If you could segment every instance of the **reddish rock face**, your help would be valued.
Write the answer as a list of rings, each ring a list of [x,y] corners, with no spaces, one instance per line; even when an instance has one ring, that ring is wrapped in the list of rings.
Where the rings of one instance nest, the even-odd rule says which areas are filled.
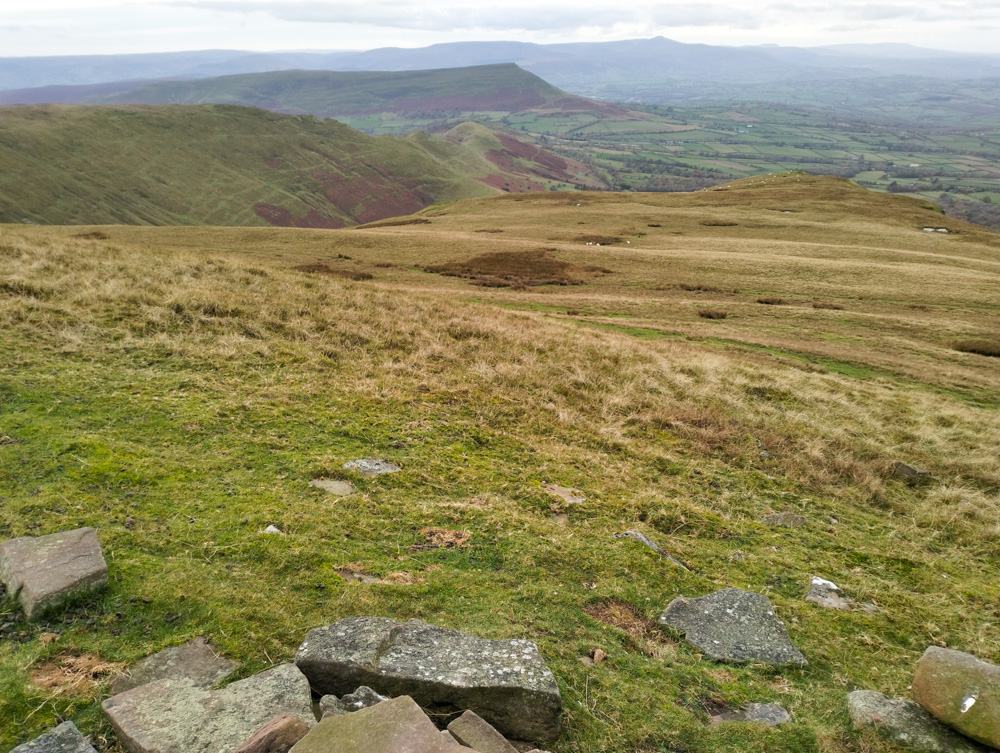
[[[974,656],[963,652],[930,646],[918,662],[912,686],[913,698],[925,709],[937,718],[968,737],[1000,749],[1000,667],[980,660]]]
[[[309,727],[299,718],[285,715],[273,719],[262,727],[235,752],[237,753],[286,753],[309,732]]]

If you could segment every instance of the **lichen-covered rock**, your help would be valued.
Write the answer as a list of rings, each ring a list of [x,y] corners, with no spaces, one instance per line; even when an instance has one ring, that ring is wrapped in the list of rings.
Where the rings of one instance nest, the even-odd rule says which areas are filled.
[[[67,721],[40,736],[34,740],[15,747],[10,753],[96,753],[96,751],[86,738],[79,731],[73,723]]]
[[[309,726],[315,724],[309,683],[294,665],[286,664],[231,684],[220,690],[210,690],[197,686],[188,679],[163,679],[137,687],[106,700],[102,707],[123,746],[131,753],[232,753],[273,717],[286,715],[297,717]]]
[[[421,706],[457,711],[472,709],[505,735],[518,739],[547,740],[558,738],[562,705],[557,683],[533,642],[526,640],[489,640],[411,620],[405,624],[382,618],[350,618],[309,632],[295,659],[317,693],[342,695],[364,684],[387,696],[409,695]]]
[[[851,611],[852,601],[845,596],[840,588],[831,581],[818,577],[812,577],[810,586],[810,590],[805,598],[806,601],[812,602],[824,607],[845,611]]]
[[[1000,667],[983,661],[970,654],[930,645],[918,661],[911,691],[915,700],[932,715],[966,736],[1000,749]]]
[[[0,543],[0,579],[5,585],[9,595],[18,597],[27,618],[31,620],[77,596],[106,586],[108,582],[108,571],[94,528],[81,528],[39,537],[23,537]]]
[[[711,721],[715,724],[726,723],[760,723],[769,726],[776,726],[788,722],[791,718],[787,711],[780,705],[768,703],[751,703],[740,709],[727,711],[712,717]]]
[[[345,463],[342,467],[346,470],[354,470],[367,477],[373,477],[385,474],[396,473],[402,470],[397,466],[380,458],[364,458]]]
[[[292,748],[292,753],[468,753],[468,749],[449,743],[416,703],[408,696],[401,696],[353,713],[326,717]]]
[[[687,641],[701,650],[711,659],[736,663],[758,661],[779,665],[807,666],[807,661],[791,641],[784,625],[775,615],[773,606],[767,597],[733,588],[727,588],[699,598],[678,598],[673,600],[659,618],[658,624],[682,631]]]
[[[223,680],[236,669],[237,663],[219,655],[210,647],[202,636],[178,646],[172,646],[142,660],[111,682],[111,693],[117,694],[156,680],[168,678],[189,678],[195,686],[210,687]]]
[[[773,527],[780,527],[795,528],[805,526],[807,522],[806,518],[797,514],[786,511],[784,512],[771,514],[762,518],[762,522]]]
[[[478,753],[519,753],[516,749],[491,725],[472,711],[467,711],[458,718],[452,721],[448,726],[448,730],[458,743],[472,749]]]
[[[856,729],[874,728],[881,736],[902,748],[918,753],[979,753],[986,751],[983,747],[960,735],[936,719],[914,701],[903,699],[892,699],[876,691],[858,690],[847,694],[848,711]]]

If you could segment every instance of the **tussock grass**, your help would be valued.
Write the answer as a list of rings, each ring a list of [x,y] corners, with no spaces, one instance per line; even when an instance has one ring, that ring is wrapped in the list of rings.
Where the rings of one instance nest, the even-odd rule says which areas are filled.
[[[955,343],[953,347],[957,351],[993,357],[1000,357],[1000,342],[984,340],[963,340]]]
[[[565,732],[553,751],[676,750],[888,751],[888,747],[850,729],[844,693],[863,686],[905,696],[914,663],[928,643],[939,642],[1000,661],[996,625],[1000,433],[993,362],[963,357],[940,345],[941,334],[995,323],[995,248],[944,236],[886,250],[895,229],[856,218],[842,226],[855,245],[826,248],[808,228],[794,243],[758,228],[736,247],[694,235],[632,240],[632,249],[559,248],[552,260],[615,270],[578,285],[485,290],[460,277],[427,275],[420,267],[531,247],[586,218],[598,233],[615,233],[653,212],[690,233],[699,218],[686,205],[706,198],[587,195],[587,211],[547,195],[447,206],[432,225],[327,233],[310,231],[106,228],[109,242],[74,239],[70,228],[2,228],[0,279],[29,281],[47,296],[0,293],[0,438],[0,537],[38,534],[83,524],[96,525],[111,566],[112,587],[57,620],[30,627],[5,603],[0,615],[17,639],[0,642],[0,745],[10,748],[66,717],[100,740],[111,736],[99,713],[101,682],[70,695],[35,685],[30,673],[72,655],[123,663],[202,633],[241,663],[241,676],[290,658],[307,629],[355,614],[418,618],[488,636],[536,639],[557,675],[566,705]],[[767,593],[811,665],[803,670],[717,665],[650,625],[669,600],[731,586]],[[735,316],[711,323],[691,315],[688,293],[667,287],[680,276],[726,290],[734,287],[858,301],[844,314],[754,306],[753,297],[724,299]],[[776,730],[708,726],[707,707],[779,701],[795,721]],[[880,612],[832,613],[803,601],[811,575],[823,575]],[[359,265],[390,263],[375,281],[360,282],[293,269],[340,255]],[[401,474],[365,480],[340,469],[346,460],[379,455],[403,467]],[[914,489],[890,477],[897,458],[928,469],[934,481]],[[610,537],[623,530],[640,530],[692,569],[686,573],[635,541]],[[350,478],[358,493],[337,500],[307,485],[317,476]],[[803,514],[808,526],[773,530],[758,521],[778,509]],[[547,482],[582,489],[586,503],[567,506],[541,488]],[[803,221],[834,210],[796,185]],[[609,658],[589,668],[578,660],[598,646]],[[503,236],[485,238],[474,230],[502,225]],[[289,535],[260,534],[271,523]],[[734,201],[734,216],[754,211]]]
[[[717,309],[702,309],[698,311],[698,316],[702,318],[717,320],[726,319],[728,316],[728,312]]]

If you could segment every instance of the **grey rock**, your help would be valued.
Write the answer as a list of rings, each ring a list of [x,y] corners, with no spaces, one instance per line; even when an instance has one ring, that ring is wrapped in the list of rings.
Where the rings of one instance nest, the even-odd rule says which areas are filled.
[[[518,753],[517,749],[512,746],[495,728],[471,710],[463,713],[459,718],[452,721],[448,726],[448,730],[460,744],[464,745],[480,753]]]
[[[911,690],[914,700],[934,716],[962,734],[995,748],[1000,748],[1000,667],[983,661],[968,653],[930,645],[917,663]]]
[[[372,477],[384,474],[400,472],[401,468],[385,460],[376,458],[366,458],[347,462],[342,467],[347,470],[354,470],[367,477]]]
[[[18,597],[27,618],[31,620],[77,596],[106,586],[108,582],[108,571],[94,528],[81,528],[71,531],[61,532],[39,537],[26,537],[9,540],[0,544],[0,579],[5,585],[9,595]]]
[[[727,723],[760,723],[770,726],[776,726],[790,721],[791,717],[785,709],[779,705],[768,703],[749,703],[743,709],[727,711],[712,717],[712,724]]]
[[[235,753],[287,753],[301,739],[309,732],[310,727],[299,718],[292,716],[282,716],[272,719],[251,736]]]
[[[806,518],[800,515],[789,512],[782,512],[768,515],[762,518],[762,522],[768,525],[772,526],[792,528],[805,526],[807,522]]]
[[[210,690],[197,686],[188,679],[162,679],[130,690],[103,701],[102,707],[124,748],[131,753],[228,753],[237,749],[264,725],[275,717],[284,715],[297,717],[310,727],[315,723],[308,681],[294,665],[286,664],[231,684],[220,690]]]
[[[458,745],[458,742],[448,730],[442,730],[440,734],[445,741],[451,744]]]
[[[353,493],[355,489],[353,485],[346,481],[336,479],[318,478],[310,481],[309,485],[337,496],[347,496]]]
[[[881,736],[902,748],[919,753],[982,753],[985,748],[960,735],[936,719],[918,704],[908,699],[892,699],[878,692],[869,690],[856,690],[847,695],[848,712],[856,729],[874,728]]]
[[[292,753],[468,753],[467,749],[449,743],[412,698],[401,696],[354,713],[327,717],[318,724],[292,748]]]
[[[562,705],[557,683],[533,642],[526,640],[489,640],[411,620],[405,624],[383,618],[365,617],[342,620],[330,626],[310,630],[295,659],[317,693],[343,694],[364,684],[389,697],[409,695],[421,706],[457,711],[472,709],[502,733],[515,738],[543,741],[558,738]]]
[[[808,662],[790,640],[785,626],[775,615],[773,606],[767,597],[733,588],[727,588],[699,598],[678,598],[673,600],[657,621],[662,626],[671,627],[684,633],[687,641],[701,650],[711,659],[737,663],[758,661],[779,665],[806,666]]]
[[[319,703],[320,717],[322,719],[328,716],[339,715],[349,713],[348,709],[346,709],[337,696],[330,694],[321,696]]]
[[[352,693],[344,696],[340,698],[341,705],[349,712],[351,712],[370,707],[387,700],[387,697],[379,694],[367,686],[361,686]]]
[[[841,589],[832,582],[819,577],[812,577],[810,590],[804,600],[829,608],[845,611],[851,611],[853,601],[845,597]]]
[[[15,747],[10,753],[96,753],[96,751],[86,738],[79,731],[72,722],[67,721],[40,736],[34,740]]]
[[[196,685],[203,687],[211,687],[224,679],[236,669],[237,663],[219,655],[208,645],[202,636],[184,644],[167,648],[142,660],[124,673],[114,678],[111,684],[111,692],[115,695],[156,680],[168,678],[188,678]]]
[[[927,481],[931,479],[931,474],[927,471],[907,464],[897,460],[893,462],[892,469],[893,477],[910,485],[916,485]]]

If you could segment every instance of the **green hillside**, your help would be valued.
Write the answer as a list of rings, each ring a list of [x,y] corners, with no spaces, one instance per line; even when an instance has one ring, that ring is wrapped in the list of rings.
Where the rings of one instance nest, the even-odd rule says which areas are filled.
[[[308,116],[286,116],[251,108],[203,105],[162,107],[42,106],[4,108],[0,124],[0,221],[50,224],[99,223],[150,224],[272,225],[329,228],[357,224],[414,212],[437,202],[531,188],[539,190],[578,182],[569,173],[550,174],[548,165],[539,163],[540,173],[533,173],[528,161],[502,160],[441,137],[404,138],[365,135],[340,123]],[[582,179],[586,185],[601,185],[595,181]],[[587,171],[574,163],[573,170]]]

